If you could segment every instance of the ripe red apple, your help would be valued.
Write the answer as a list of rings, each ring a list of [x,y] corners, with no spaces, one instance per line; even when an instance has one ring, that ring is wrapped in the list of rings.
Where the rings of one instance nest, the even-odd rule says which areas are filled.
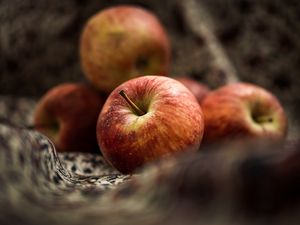
[[[67,84],[62,84],[51,89],[42,97],[35,108],[34,117],[34,127],[39,131],[47,136],[55,145],[58,151],[75,151],[92,152],[99,151],[96,138],[96,126],[99,113],[104,103],[104,98],[95,90],[83,84],[77,84],[65,83]]]
[[[205,120],[205,130],[203,140],[206,143],[215,143],[220,141],[241,138],[270,138],[276,140],[281,140],[286,136],[287,130],[287,119],[283,108],[276,97],[268,91],[254,84],[242,83],[234,83],[222,87],[210,93],[201,104]]]
[[[154,14],[137,6],[121,5],[102,10],[88,21],[83,30],[80,43],[80,53],[82,68],[85,75],[99,90],[109,93],[120,84],[132,78],[145,74],[154,74],[165,75],[168,73],[170,61],[170,44],[166,33],[162,25]]]
[[[201,108],[193,94],[183,85],[179,82],[171,78],[160,76],[145,76],[133,79],[124,83],[115,89],[110,95],[104,105],[99,117],[97,125],[97,135],[99,146],[106,160],[122,173],[132,173],[138,168],[149,162],[181,152],[192,151],[198,150],[203,134],[204,123]]]
[[[203,101],[203,99],[207,96],[210,91],[210,90],[207,86],[203,84],[198,81],[188,77],[185,77],[181,76],[183,77],[178,77],[175,79],[179,81],[185,86],[193,93],[197,100],[199,104]]]

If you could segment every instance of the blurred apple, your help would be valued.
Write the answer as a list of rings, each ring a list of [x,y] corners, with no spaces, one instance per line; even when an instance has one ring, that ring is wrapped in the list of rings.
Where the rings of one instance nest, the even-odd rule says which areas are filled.
[[[48,91],[40,100],[35,108],[34,117],[34,127],[49,138],[55,145],[58,151],[68,151],[99,152],[96,137],[96,129],[97,119],[101,109],[105,100],[97,91],[83,84],[76,84],[66,83],[55,87]]]
[[[205,129],[203,142],[208,143],[215,143],[220,141],[241,138],[270,138],[274,140],[281,140],[286,136],[287,130],[287,119],[283,108],[276,97],[271,93],[263,88],[253,84],[243,83],[234,83],[222,87],[210,93],[201,104],[205,120]]]
[[[120,84],[132,78],[146,74],[154,74],[165,75],[168,73],[170,61],[170,44],[166,32],[156,16],[149,11],[136,6],[125,5],[121,5],[102,10],[97,14],[90,18],[83,30],[80,43],[80,53],[82,68],[87,78],[100,90],[109,93]]]
[[[198,81],[191,78],[182,76],[183,77],[178,77],[175,79],[179,81],[185,86],[193,93],[197,100],[199,104],[203,101],[203,99],[207,96],[210,91],[210,90],[206,85],[201,83]]]
[[[171,78],[160,76],[144,76],[127,81],[115,89],[110,95],[104,105],[99,117],[97,127],[97,135],[99,146],[106,160],[122,173],[132,173],[137,169],[149,162],[165,157],[169,157],[178,153],[198,150],[202,139],[204,126],[201,108],[193,94],[183,85],[179,82]]]

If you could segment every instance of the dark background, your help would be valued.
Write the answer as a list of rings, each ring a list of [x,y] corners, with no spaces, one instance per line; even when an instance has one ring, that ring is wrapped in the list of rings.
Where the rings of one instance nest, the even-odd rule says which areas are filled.
[[[153,11],[159,18],[167,30],[172,44],[172,62],[171,75],[188,75],[206,83],[213,88],[227,82],[230,77],[238,77],[243,81],[256,83],[272,91],[280,100],[289,113],[289,120],[291,129],[296,132],[299,123],[298,114],[300,106],[299,90],[300,86],[299,74],[300,66],[300,3],[296,0],[283,1],[225,0],[215,0],[181,1],[177,0],[161,1],[139,1],[61,0],[42,1],[30,0],[1,0],[0,5],[0,95],[18,96],[38,98],[50,88],[60,83],[78,81],[86,82],[80,68],[78,49],[80,33],[88,18],[103,8],[119,4],[135,4]]]

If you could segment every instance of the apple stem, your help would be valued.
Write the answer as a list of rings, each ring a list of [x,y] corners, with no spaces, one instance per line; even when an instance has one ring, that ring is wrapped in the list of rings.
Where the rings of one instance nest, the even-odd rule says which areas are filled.
[[[268,116],[263,116],[255,118],[255,121],[259,123],[273,122],[272,121],[272,117]]]
[[[138,116],[143,116],[141,115],[147,114],[139,108],[128,96],[124,91],[125,90],[121,90],[119,93],[126,101],[128,103]]]

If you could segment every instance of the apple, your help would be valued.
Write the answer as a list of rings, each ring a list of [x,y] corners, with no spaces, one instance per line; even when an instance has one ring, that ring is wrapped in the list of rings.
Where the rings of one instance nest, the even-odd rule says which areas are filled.
[[[109,93],[119,85],[124,82],[132,78],[146,74],[154,74],[165,75],[169,72],[170,56],[170,46],[168,37],[162,25],[154,14],[137,6],[121,5],[104,9],[89,19],[83,29],[80,41],[80,56],[82,68],[85,75],[95,87],[104,92]]]
[[[193,94],[183,85],[174,79],[162,76],[144,76],[132,79],[120,85],[110,94],[101,111],[97,124],[97,137],[99,146],[105,159],[119,171],[126,174],[133,173],[139,168],[152,161],[173,156],[180,153],[192,151],[197,151],[201,142],[204,130],[204,123],[201,108]]]
[[[205,130],[203,140],[204,143],[216,143],[222,141],[241,138],[247,138],[251,139],[262,138],[268,138],[274,140],[283,140],[287,132],[287,119],[283,108],[279,101],[273,94],[261,87],[253,84],[240,82],[226,85],[210,93],[201,104],[204,116],[205,124]]]
[[[92,152],[99,151],[96,138],[96,126],[98,117],[101,109],[104,103],[104,97],[100,95],[97,91],[83,84],[70,83],[66,83],[57,86],[49,90],[39,101],[34,111],[33,119],[34,123],[34,128],[48,137],[55,145],[58,151],[73,151]]]
[[[185,86],[193,93],[197,100],[200,105],[201,103],[206,96],[207,96],[210,91],[210,90],[206,85],[201,83],[198,81],[191,78],[182,76],[183,77],[178,77],[175,79],[179,81]]]

